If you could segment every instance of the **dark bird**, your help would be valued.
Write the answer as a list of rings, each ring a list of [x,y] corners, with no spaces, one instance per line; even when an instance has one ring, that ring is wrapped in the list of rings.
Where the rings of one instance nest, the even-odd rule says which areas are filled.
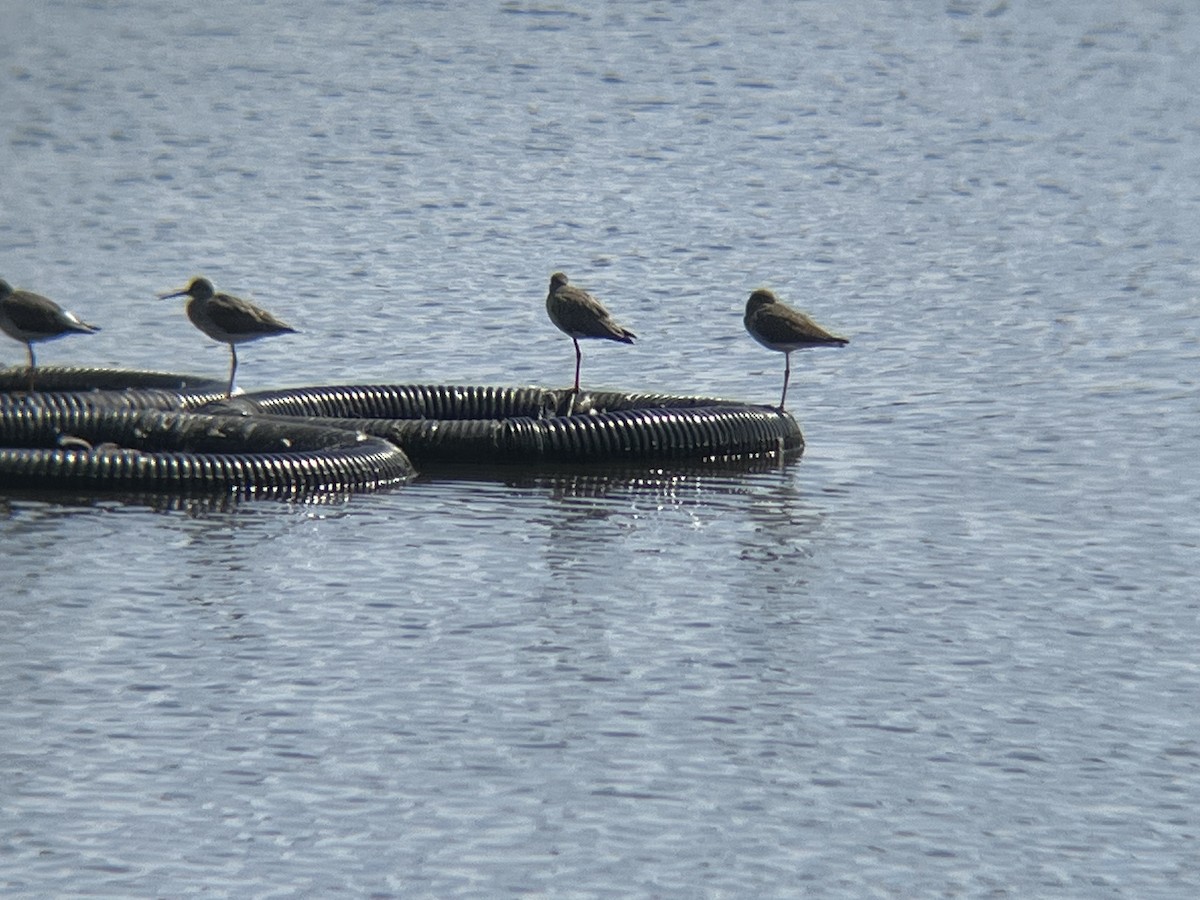
[[[246,300],[216,291],[208,278],[196,277],[185,288],[161,294],[160,299],[187,295],[190,299],[186,306],[186,313],[193,324],[213,340],[229,344],[231,355],[231,365],[227,396],[232,396],[238,363],[236,344],[276,335],[295,332],[296,330],[271,314]]]
[[[29,389],[33,391],[36,365],[33,343],[55,339],[71,333],[92,334],[101,329],[83,321],[75,314],[65,310],[49,298],[24,290],[14,289],[4,280],[0,278],[0,329],[15,340],[25,343],[27,347],[29,366]]]
[[[576,358],[574,390],[577,394],[580,389],[581,352],[579,342],[580,338],[600,338],[632,344],[636,337],[634,333],[616,323],[600,301],[590,294],[569,284],[567,276],[559,271],[551,276],[549,291],[546,302],[547,313],[554,325],[573,339]]]
[[[848,343],[848,339],[829,333],[804,313],[789,307],[777,299],[773,292],[767,289],[756,289],[747,300],[744,320],[745,328],[753,338],[765,347],[785,354],[785,374],[779,410],[783,412],[790,376],[790,352],[799,349],[842,346]]]

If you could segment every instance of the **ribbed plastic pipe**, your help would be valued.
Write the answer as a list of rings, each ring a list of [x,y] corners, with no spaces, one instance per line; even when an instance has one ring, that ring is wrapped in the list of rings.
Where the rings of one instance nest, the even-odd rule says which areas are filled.
[[[233,493],[248,496],[295,497],[377,490],[403,483],[415,475],[411,462],[393,442],[331,426],[288,420],[119,408],[46,405],[39,396],[0,395],[0,487],[162,492],[186,495]]]
[[[226,384],[221,381],[165,372],[78,367],[39,367],[36,371],[35,390],[31,396],[51,394],[77,394],[91,399],[75,401],[83,405],[104,403],[108,405],[147,409],[181,409],[199,406],[225,397]],[[27,393],[29,376],[27,367],[0,369],[0,392]]]
[[[791,415],[773,408],[700,397],[609,392],[579,393],[534,388],[427,385],[364,385],[313,387],[252,393],[214,404],[206,409],[254,415],[297,417],[308,422],[319,421],[383,436],[401,446],[420,469],[444,463],[517,464],[563,463],[567,464],[683,462],[731,462],[799,455],[805,445],[798,423]]]

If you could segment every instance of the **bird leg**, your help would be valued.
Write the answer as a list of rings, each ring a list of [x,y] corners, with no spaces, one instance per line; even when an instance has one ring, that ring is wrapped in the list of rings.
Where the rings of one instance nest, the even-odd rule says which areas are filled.
[[[237,371],[238,363],[235,344],[230,343],[231,357],[231,365],[229,381],[227,392],[227,398],[231,398],[234,387],[235,376]]]
[[[581,349],[577,338],[572,338],[574,344],[576,359],[575,378],[573,392],[579,394],[580,388]]]
[[[787,389],[790,378],[790,351],[785,352],[785,376],[783,384],[783,389],[779,409],[784,412]]]
[[[36,367],[33,345],[32,341],[28,341],[27,345],[29,364],[29,391],[34,392],[35,374],[35,365]]]

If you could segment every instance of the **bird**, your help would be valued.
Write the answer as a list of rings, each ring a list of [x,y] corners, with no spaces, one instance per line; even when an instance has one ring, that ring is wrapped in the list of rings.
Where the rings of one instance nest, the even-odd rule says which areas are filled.
[[[771,290],[761,288],[753,291],[747,301],[744,319],[745,328],[756,341],[765,347],[785,354],[785,374],[779,410],[783,412],[790,376],[790,353],[798,349],[842,346],[849,343],[848,339],[830,333],[816,323],[806,314],[790,307],[780,301]]]
[[[207,278],[196,277],[184,288],[160,294],[159,300],[186,295],[190,298],[186,306],[187,316],[196,327],[212,339],[230,345],[231,363],[227,397],[232,396],[238,363],[236,344],[276,335],[296,332],[296,330],[269,312],[243,299],[215,291],[213,284]]]
[[[573,392],[577,394],[580,390],[581,351],[578,341],[582,338],[601,338],[629,344],[634,343],[636,336],[633,332],[616,323],[605,307],[591,294],[569,284],[567,276],[561,272],[556,272],[551,276],[549,291],[546,301],[547,313],[555,326],[572,338],[575,348],[576,362]]]
[[[71,333],[90,334],[100,331],[99,327],[84,322],[75,314],[66,310],[48,298],[25,290],[13,289],[7,281],[0,279],[0,328],[10,337],[27,345],[29,366],[29,391],[34,389],[36,365],[33,343],[55,339]]]

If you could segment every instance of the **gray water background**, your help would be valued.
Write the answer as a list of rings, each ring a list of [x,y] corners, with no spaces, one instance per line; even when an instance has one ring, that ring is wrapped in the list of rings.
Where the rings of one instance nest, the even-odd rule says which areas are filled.
[[[769,473],[572,477],[533,473],[426,478],[398,491],[331,504],[172,508],[100,498],[0,497],[0,889],[6,896],[783,897],[787,896],[1192,897],[1200,893],[1200,577],[1197,202],[1200,197],[1200,5],[1152,0],[881,2],[209,2],[0,2],[0,277],[59,300],[105,331],[42,346],[43,363],[153,368],[223,376],[228,356],[157,294],[199,273],[272,309],[302,332],[246,347],[238,380],[245,389],[342,381],[569,385],[572,346],[544,317],[546,279],[558,268],[602,297],[641,342],[585,347],[587,384],[775,401],[783,362],[745,336],[739,319],[748,291],[764,283],[853,341],[844,351],[798,354],[790,401],[809,442],[803,461]],[[5,341],[0,362],[20,363],[24,348]]]

